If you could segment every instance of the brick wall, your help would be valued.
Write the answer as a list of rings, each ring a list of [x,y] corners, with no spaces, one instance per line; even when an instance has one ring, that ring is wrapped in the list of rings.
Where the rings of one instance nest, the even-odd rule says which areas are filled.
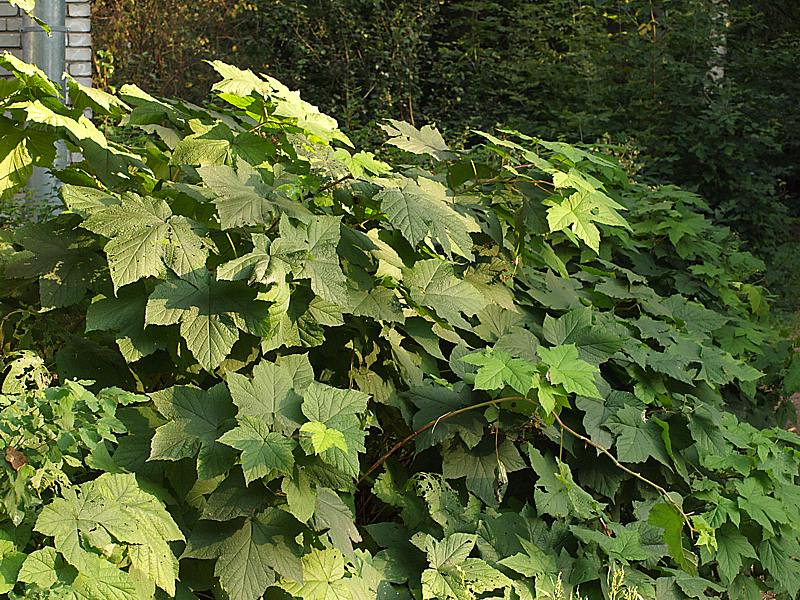
[[[91,5],[89,0],[67,0],[66,26],[68,31],[67,38],[66,60],[67,70],[76,80],[85,85],[91,85],[92,65],[91,20]],[[0,52],[7,50],[19,58],[23,58],[23,37],[21,33],[24,21],[18,8],[12,6],[5,0],[0,0]]]
[[[19,58],[22,58],[21,27],[22,29],[23,20],[19,13],[19,9],[2,0],[0,0],[0,51],[7,50]]]

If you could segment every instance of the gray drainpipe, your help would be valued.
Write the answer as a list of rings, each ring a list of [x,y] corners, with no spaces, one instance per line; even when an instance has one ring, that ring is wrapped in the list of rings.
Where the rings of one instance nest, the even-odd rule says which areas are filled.
[[[66,67],[66,0],[37,0],[32,14],[50,26],[51,34],[46,33],[38,24],[26,16],[23,31],[24,58],[26,62],[37,65],[54,82],[61,87],[62,91],[66,89],[62,78]],[[28,184],[32,202],[41,207],[46,206],[54,208],[60,205],[58,197],[59,181],[46,169],[35,167]],[[67,163],[67,150],[64,144],[60,142],[56,146],[56,159],[54,167],[63,168]]]

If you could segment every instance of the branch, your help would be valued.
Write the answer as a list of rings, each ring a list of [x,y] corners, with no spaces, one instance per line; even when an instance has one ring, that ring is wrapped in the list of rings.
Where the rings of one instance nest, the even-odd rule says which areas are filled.
[[[594,442],[589,438],[573,430],[564,423],[557,414],[553,413],[555,419],[563,430],[592,447],[593,447],[609,458],[618,468],[655,489],[671,504],[678,510],[689,529],[693,532],[694,528],[689,517],[678,503],[674,501],[665,488],[650,480],[622,464],[608,449]]]
[[[330,182],[320,187],[316,192],[316,194],[322,193],[348,180],[353,179],[353,176],[350,174],[343,176],[336,180]]]
[[[381,466],[397,451],[421,434],[437,425],[442,421],[450,418],[476,409],[483,408],[511,401],[528,400],[521,396],[509,396],[483,402],[451,411],[442,415],[436,419],[427,423],[398,442],[387,452],[378,459],[358,480],[357,486],[361,485],[371,474]],[[690,518],[678,503],[673,500],[666,489],[623,464],[606,448],[594,442],[589,438],[575,431],[565,424],[556,413],[552,413],[556,421],[563,430],[592,447],[608,457],[616,467],[656,490],[673,506],[677,509],[691,532],[695,531]]]
[[[358,480],[357,486],[362,484],[372,473],[382,465],[398,450],[427,430],[435,427],[439,422],[472,410],[495,405],[504,402],[519,400],[525,400],[520,396],[510,396],[483,402],[451,411],[442,415],[434,420],[421,427],[398,442],[387,452],[376,461]]]

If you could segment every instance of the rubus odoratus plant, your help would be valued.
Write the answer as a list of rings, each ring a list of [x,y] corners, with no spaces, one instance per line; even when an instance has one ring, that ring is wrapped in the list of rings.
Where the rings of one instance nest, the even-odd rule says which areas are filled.
[[[5,358],[0,435],[6,451],[0,519],[0,580],[9,597],[103,599],[176,598],[433,599],[589,597],[694,598],[760,599],[763,590],[791,599],[800,590],[800,437],[769,425],[779,398],[798,385],[798,363],[769,320],[767,292],[757,284],[760,265],[728,231],[712,225],[701,198],[675,188],[649,188],[631,181],[615,161],[576,146],[539,140],[510,131],[476,132],[485,142],[467,151],[451,150],[434,127],[387,121],[388,146],[377,153],[356,150],[334,121],[275,80],[214,62],[221,79],[204,107],[154,97],[131,85],[113,95],[69,82],[70,105],[37,69],[5,55],[0,61],[16,78],[0,82],[0,189],[6,197],[19,191],[35,168],[50,169],[61,183],[62,209],[51,218],[4,232],[0,247],[0,338]],[[65,167],[53,168],[56,141],[83,158]]]

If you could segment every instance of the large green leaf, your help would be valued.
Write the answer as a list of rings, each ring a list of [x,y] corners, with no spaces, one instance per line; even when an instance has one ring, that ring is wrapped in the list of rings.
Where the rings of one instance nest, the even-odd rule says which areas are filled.
[[[55,548],[49,546],[29,553],[17,575],[18,581],[34,584],[45,589],[53,587],[60,582],[66,583],[74,579],[77,574],[73,568],[66,564],[61,556],[56,552]]]
[[[317,530],[326,532],[327,537],[332,545],[349,557],[353,556],[353,543],[361,542],[361,537],[355,524],[353,515],[350,509],[335,492],[327,488],[318,488],[314,512],[313,524]]]
[[[618,459],[624,462],[636,463],[646,461],[651,457],[655,458],[663,464],[669,466],[670,462],[661,436],[661,432],[656,424],[646,419],[644,411],[638,409],[632,406],[627,406],[615,412],[614,419],[605,424],[609,429],[618,435],[616,442]]]
[[[239,337],[239,328],[255,333],[259,331],[266,316],[266,304],[254,300],[255,292],[235,282],[218,281],[205,271],[197,275],[189,274],[186,278],[169,280],[157,285],[148,299],[145,314],[145,324],[150,325],[167,325],[180,324],[181,335],[194,357],[209,373],[217,368],[228,355]]]
[[[0,198],[6,198],[21,188],[32,174],[33,159],[28,149],[26,136],[24,131],[14,129],[6,125],[5,121],[0,121],[0,169]]]
[[[573,525],[571,529],[578,538],[585,543],[596,543],[603,552],[612,560],[635,560],[642,561],[652,557],[649,550],[643,546],[640,532],[636,528],[634,524],[624,527],[612,522],[610,526],[614,534],[613,538],[601,532]]]
[[[488,505],[498,505],[505,495],[508,483],[508,474],[521,470],[527,467],[514,444],[507,440],[497,445],[493,439],[487,443],[483,443],[472,449],[466,449],[459,445],[452,447],[445,455],[442,466],[443,476],[448,479],[465,478],[467,489]]]
[[[5,273],[8,278],[38,278],[39,286],[39,297],[42,308],[46,310],[70,306],[81,301],[91,285],[91,281],[102,262],[89,240],[76,233],[63,231],[51,224],[29,224],[18,230],[17,235],[24,250],[11,256],[6,264]]]
[[[603,505],[599,503],[587,492],[577,485],[573,479],[569,467],[561,462],[556,462],[550,455],[544,455],[537,449],[530,445],[527,450],[531,462],[531,466],[538,476],[534,495],[536,506],[540,513],[548,514],[557,517],[566,517],[571,514],[575,514],[584,519],[590,519],[602,509]]]
[[[475,384],[476,389],[495,390],[500,390],[507,385],[524,396],[538,383],[538,374],[534,364],[522,359],[514,358],[506,352],[499,350],[494,350],[479,354],[468,355],[462,358],[463,361],[480,367],[475,376]]]
[[[285,577],[302,579],[300,550],[293,538],[299,531],[296,522],[287,514],[273,508],[245,521],[241,527],[221,544],[215,570],[223,588],[232,600],[256,600],[263,595],[267,587],[275,582],[275,572]]]
[[[293,371],[285,364],[279,364],[261,361],[253,368],[252,379],[236,373],[228,373],[226,377],[232,398],[238,409],[238,418],[250,417],[262,421],[273,430],[290,435],[298,429],[303,418],[301,410],[302,397],[293,389],[298,384],[293,377]]]
[[[174,595],[178,563],[167,542],[184,539],[181,532],[161,502],[140,488],[133,474],[105,474],[95,480],[82,485],[80,491],[71,490],[44,508],[36,521],[36,530],[45,535],[54,537],[56,547],[68,563],[77,569],[79,574],[72,585],[78,590],[85,589],[90,598],[142,598],[148,581],[157,585],[169,593]],[[100,533],[111,543],[109,535],[127,546],[131,563],[130,575],[86,548]],[[26,577],[51,582],[59,575],[40,571],[35,576],[32,570],[43,567],[40,560],[40,567],[29,566]]]
[[[340,306],[349,305],[345,275],[341,269],[337,247],[341,238],[341,220],[337,217],[324,216],[310,218],[307,223],[293,226],[285,216],[280,220],[280,237],[273,241],[270,247],[270,252],[273,261],[280,261],[286,265],[286,270],[292,272],[297,279],[309,279],[312,290],[322,298]]]
[[[154,328],[146,328],[144,316],[147,299],[141,290],[125,288],[119,291],[117,297],[98,296],[94,298],[86,313],[86,331],[117,331],[117,344],[122,354],[128,362],[134,362],[164,347],[164,341]]]
[[[159,199],[126,194],[120,202],[95,211],[85,220],[82,226],[109,239],[105,247],[111,276],[116,289],[146,277],[162,277],[167,266],[180,276],[204,269],[207,252],[199,234],[202,230],[199,225],[181,216],[173,216],[167,203]]]
[[[783,535],[764,539],[759,546],[759,557],[762,564],[770,574],[775,582],[778,589],[786,591],[790,597],[796,597],[800,587],[800,561],[797,557],[797,552],[800,547],[795,536],[788,537]]]
[[[469,283],[456,277],[451,264],[437,259],[430,259],[417,262],[412,268],[403,270],[403,279],[409,290],[412,300],[420,305],[432,309],[442,318],[452,325],[469,329],[470,325],[461,315],[473,316],[489,302]]]
[[[414,154],[427,154],[439,160],[445,160],[453,157],[439,131],[433,125],[426,125],[419,129],[408,123],[392,119],[387,119],[388,124],[379,125],[390,137],[388,143]]]
[[[230,129],[223,124],[219,124],[206,130],[185,137],[177,144],[173,151],[170,163],[174,165],[222,165],[230,159],[231,140],[232,136]]]
[[[474,595],[507,588],[511,585],[511,580],[479,558],[468,558],[476,543],[476,536],[462,533],[453,533],[440,542],[428,535],[425,544],[427,558],[431,568],[425,570],[422,574],[422,598],[434,600],[467,600],[475,597]]]
[[[429,237],[440,245],[448,257],[453,253],[472,259],[472,241],[469,234],[480,230],[475,221],[455,210],[452,199],[447,197],[446,188],[439,183],[430,179],[420,178],[415,181],[407,178],[397,187],[390,187],[379,193],[375,199],[380,202],[382,211],[386,214],[390,225],[401,233],[414,247]]]
[[[285,197],[281,193],[265,183],[257,171],[245,163],[241,163],[237,171],[226,165],[203,166],[198,169],[204,183],[217,196],[214,200],[219,215],[221,227],[227,229],[248,225],[269,224],[280,211],[295,217],[309,217],[310,213],[301,203],[292,201]]]
[[[221,444],[217,441],[224,431],[224,426],[236,413],[224,384],[219,384],[207,391],[191,386],[177,386],[151,394],[152,399],[160,413],[169,421],[157,428],[151,442],[150,459],[157,460],[177,461],[186,458],[197,458],[197,467],[199,475],[206,479],[217,476],[228,471],[232,464],[235,453],[228,446]]]
[[[716,558],[720,575],[726,584],[730,584],[741,571],[744,564],[744,559],[753,559],[757,558],[755,551],[749,541],[732,526],[728,524],[724,526],[718,531],[716,536],[718,547]]]
[[[269,268],[270,264],[269,246],[270,240],[264,234],[253,234],[252,239],[254,247],[252,251],[217,267],[217,279],[232,281],[245,280],[267,284],[274,280],[273,271]]]
[[[244,416],[239,418],[239,425],[219,438],[219,442],[233,447],[241,451],[241,463],[247,485],[255,479],[263,478],[270,479],[280,475],[291,475],[294,464],[294,459],[292,453],[295,443],[290,439],[279,433],[271,432],[264,422],[251,417]]]
[[[543,327],[543,333],[546,340],[555,345],[575,344],[581,359],[592,364],[600,364],[607,360],[623,347],[623,340],[617,332],[605,327],[601,323],[592,323],[592,312],[588,309],[578,309],[566,313],[557,319],[546,315]]]
[[[302,575],[292,580],[285,580],[281,582],[281,587],[294,597],[301,598],[305,600],[349,600],[354,598],[351,578],[345,578],[345,564],[343,556],[338,550],[332,549],[321,550],[313,549],[302,558]]]

